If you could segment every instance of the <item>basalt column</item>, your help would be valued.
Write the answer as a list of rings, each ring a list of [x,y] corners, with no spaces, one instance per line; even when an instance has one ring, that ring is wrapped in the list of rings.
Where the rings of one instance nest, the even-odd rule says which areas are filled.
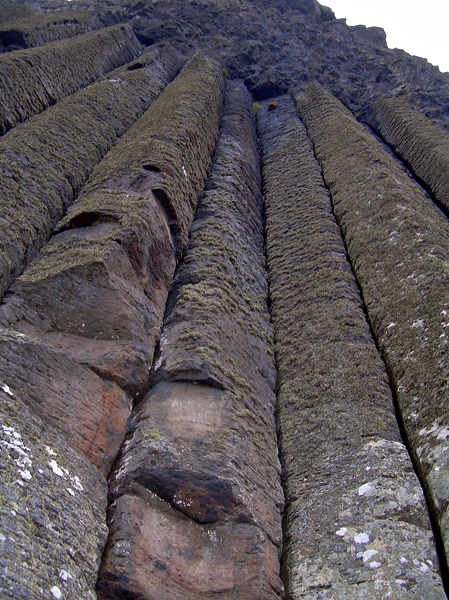
[[[242,83],[229,83],[219,141],[207,185],[191,228],[189,249],[176,275],[168,301],[159,354],[154,366],[151,388],[136,407],[128,436],[111,478],[110,535],[99,580],[100,598],[137,597],[148,600],[193,600],[209,598],[272,599],[282,597],[278,558],[281,540],[281,514],[282,504],[274,420],[275,376],[271,330],[266,305],[267,289],[264,268],[259,161],[249,94]]]
[[[152,52],[83,90],[69,97],[0,138],[0,297],[8,286],[48,239],[53,229],[81,189],[93,169],[114,143],[150,105],[179,70],[179,59],[170,48]]]
[[[447,552],[449,548],[449,412],[448,393],[449,359],[448,347],[449,307],[449,222],[443,214],[367,129],[360,125],[344,107],[316,83],[297,100],[332,196],[336,215],[345,237],[351,262],[361,286],[370,321],[390,374],[411,453],[418,472],[428,494],[430,504],[440,529]]]
[[[422,491],[399,432],[386,371],[372,338],[356,283],[311,144],[290,97],[280,97],[276,102],[264,103],[258,115],[263,161],[263,180],[266,204],[267,253],[278,369],[278,410],[282,471],[285,496],[283,576],[288,599],[313,598],[353,599],[414,597],[440,599],[445,597],[437,566],[436,552]]]
[[[93,82],[107,72],[135,58],[141,52],[141,46],[129,25],[119,25],[40,47],[6,54],[0,56],[0,133],[7,131],[17,124],[42,111],[68,95]]]
[[[32,600],[44,598],[94,599],[99,562],[106,539],[106,478],[125,435],[134,395],[140,393],[147,381],[155,346],[158,341],[167,292],[178,257],[186,243],[187,230],[194,213],[198,195],[202,192],[215,143],[222,109],[223,77],[221,65],[198,54],[100,163],[61,228],[10,289],[0,309],[0,375],[2,480],[0,490],[2,580],[0,586],[2,598]]]

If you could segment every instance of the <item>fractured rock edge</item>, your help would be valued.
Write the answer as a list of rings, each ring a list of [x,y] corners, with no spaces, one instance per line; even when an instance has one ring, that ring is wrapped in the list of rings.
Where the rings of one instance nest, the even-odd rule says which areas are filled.
[[[258,115],[266,206],[267,250],[279,379],[278,404],[281,456],[286,504],[284,520],[284,581],[288,599],[305,598],[375,598],[408,597],[445,598],[423,493],[405,447],[401,441],[387,376],[366,321],[358,288],[346,256],[345,248],[311,144],[290,97],[276,98],[277,109],[264,103]],[[339,169],[334,177],[346,177],[346,170]]]

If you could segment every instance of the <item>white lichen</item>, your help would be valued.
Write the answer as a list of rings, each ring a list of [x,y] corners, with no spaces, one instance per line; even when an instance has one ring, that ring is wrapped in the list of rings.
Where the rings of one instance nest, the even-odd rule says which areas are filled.
[[[341,528],[335,532],[336,535],[342,537],[344,537],[348,531],[349,530],[345,527],[343,527]]]
[[[369,543],[370,539],[369,535],[366,533],[362,532],[357,534],[354,536],[354,541],[358,544],[365,544]]]

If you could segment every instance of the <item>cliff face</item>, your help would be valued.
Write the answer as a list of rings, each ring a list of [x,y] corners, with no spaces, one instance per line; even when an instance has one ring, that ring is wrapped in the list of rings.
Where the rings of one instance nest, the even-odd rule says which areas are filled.
[[[236,2],[70,3],[78,12],[59,12],[66,4],[48,0],[22,8],[3,1],[2,12],[22,19],[1,24],[0,85],[0,419],[1,597],[15,599],[154,599],[445,598],[448,570],[449,438],[447,333],[449,304],[449,143],[448,76],[424,61],[386,48],[382,30],[349,27],[316,1]],[[157,43],[143,53],[139,42]],[[36,7],[48,10],[32,19]]]

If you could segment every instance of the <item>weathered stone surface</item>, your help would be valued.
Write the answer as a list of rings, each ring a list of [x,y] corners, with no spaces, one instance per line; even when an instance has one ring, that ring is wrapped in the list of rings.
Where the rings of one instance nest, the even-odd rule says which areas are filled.
[[[247,599],[279,597],[273,594],[273,588],[279,584],[274,574],[278,566],[277,551],[257,527],[247,524],[212,523],[202,524],[190,520],[148,491],[143,490],[139,496],[122,496],[112,505],[116,518],[111,524],[111,532],[100,574],[98,591],[100,599],[117,600],[126,597],[134,597],[156,600],[189,600],[221,598],[228,600],[232,598]]]
[[[386,373],[366,321],[358,288],[346,256],[344,244],[309,140],[290,97],[276,98],[279,107],[270,111],[265,103],[258,115],[266,206],[267,252],[278,367],[278,412],[286,510],[284,518],[284,579],[288,598],[398,598],[407,593],[417,597],[444,598],[429,521],[422,491],[405,448],[401,441]]]
[[[155,347],[158,342],[168,289],[172,279],[179,250],[175,237],[177,226],[169,206],[160,201],[151,184],[158,190],[162,180],[183,192],[174,197],[173,205],[186,222],[193,217],[195,199],[193,195],[204,183],[214,139],[217,135],[221,98],[222,73],[215,62],[198,55],[160,98],[165,111],[166,140],[171,132],[173,149],[172,158],[154,156],[154,130],[163,130],[164,125],[158,121],[161,109],[149,110],[122,138],[93,173],[84,191],[60,225],[62,232],[55,236],[17,282],[1,310],[0,320],[4,325],[40,338],[106,378],[114,381],[134,396],[142,392],[146,385]],[[199,114],[207,108],[209,117],[198,120],[180,117],[182,106],[187,105]],[[194,170],[187,191],[184,186],[186,168]],[[154,174],[149,167],[156,161],[165,175]],[[128,176],[117,177],[117,164]],[[177,115],[177,129],[170,121]]]
[[[449,306],[449,227],[447,219],[374,137],[336,100],[318,85],[314,85],[297,100],[323,170],[324,178],[331,191],[336,216],[343,231],[353,267],[361,286],[370,322],[390,373],[411,453],[428,494],[428,499],[440,528],[447,552],[449,548],[449,533],[447,520],[449,452],[448,435],[449,426],[447,373],[449,368],[447,326]]]
[[[423,115],[409,106],[406,101],[396,98],[387,98],[377,101],[363,116],[364,120],[378,132],[410,166],[415,174],[430,190],[440,204],[449,212],[449,133],[441,129],[430,121]]]
[[[105,514],[107,487],[98,470],[64,441],[51,425],[42,421],[22,398],[22,392],[11,373],[7,373],[11,388],[1,374],[0,379],[0,564],[0,593],[2,598],[14,600],[33,600],[65,598],[69,600],[95,600],[96,596],[94,591],[98,568],[107,533]],[[34,390],[42,402],[46,402],[47,388],[41,387]],[[50,371],[46,379],[59,375],[61,371]],[[89,391],[86,384],[85,395],[89,398]],[[54,366],[47,362],[45,367]]]
[[[44,47],[20,51],[0,56],[0,133],[4,133],[19,123],[42,111],[58,101],[94,81],[105,73],[133,59],[140,53],[141,47],[129,25],[120,25],[78,36],[72,39],[55,42]]]
[[[52,350],[36,339],[13,331],[0,330],[0,380],[27,405],[32,413],[53,427],[67,443],[81,455],[83,455],[106,476],[119,449],[125,433],[131,408],[130,398],[116,385],[107,381],[103,381],[90,370],[79,365],[73,360]]]
[[[18,20],[3,22],[0,27],[0,41],[7,51],[40,46],[57,40],[69,38],[101,28],[101,23],[97,15],[72,11],[63,11],[55,13],[34,14],[32,17],[24,18]]]
[[[143,57],[130,65],[130,70],[121,70],[65,100],[16,129],[6,134],[0,141],[0,210],[0,265],[1,271],[0,296],[50,236],[51,231],[81,188],[94,167],[114,143],[148,107],[179,69],[179,58],[168,48]]]
[[[152,387],[136,408],[126,442],[111,478],[112,505],[110,512],[111,536],[98,583],[104,598],[137,593],[144,598],[210,598],[213,594],[227,598],[279,598],[282,592],[278,560],[282,498],[279,478],[274,416],[274,368],[271,333],[266,306],[267,289],[264,270],[260,183],[257,147],[249,95],[242,83],[229,83],[224,116],[210,176],[191,229],[189,247],[172,286]],[[121,551],[121,540],[126,540],[127,553]],[[185,551],[194,544],[196,550]]]
[[[145,115],[135,126],[127,137],[122,140],[119,151],[113,151],[96,168],[85,189],[85,194],[101,189],[123,191],[129,194],[152,194],[164,209],[178,256],[187,248],[188,231],[196,207],[198,196],[203,190],[212,153],[215,147],[222,110],[224,79],[221,64],[198,52],[184,68],[176,79],[166,88],[162,97],[155,101]],[[77,205],[75,219],[84,211],[93,209]]]

